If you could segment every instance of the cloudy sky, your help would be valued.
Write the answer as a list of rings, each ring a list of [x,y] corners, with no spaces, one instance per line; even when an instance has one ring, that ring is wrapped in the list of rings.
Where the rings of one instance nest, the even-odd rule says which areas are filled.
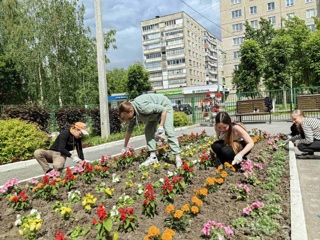
[[[212,21],[211,22],[206,19],[179,0],[101,0],[102,7],[103,23],[104,31],[105,33],[111,29],[117,30],[116,39],[117,50],[109,50],[108,57],[112,62],[106,66],[108,70],[115,68],[126,68],[135,62],[138,61],[142,62],[142,39],[140,27],[140,22],[143,21],[155,18],[155,16],[163,16],[182,11],[184,11],[212,33],[218,38],[221,39],[220,28],[213,24],[212,22],[220,25],[220,21],[219,0],[182,0],[185,2],[204,16]],[[86,9],[85,20],[85,24],[90,27],[95,37],[95,25],[94,4],[94,0],[82,0]]]

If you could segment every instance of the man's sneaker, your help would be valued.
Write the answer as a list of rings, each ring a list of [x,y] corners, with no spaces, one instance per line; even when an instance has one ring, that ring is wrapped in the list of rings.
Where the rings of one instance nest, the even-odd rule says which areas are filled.
[[[51,170],[52,172],[53,168],[49,168],[51,169],[47,170],[45,174],[48,174]]]
[[[143,166],[147,166],[151,165],[155,163],[158,163],[158,160],[156,156],[154,157],[149,156],[147,160],[139,165],[139,169],[140,168]]]
[[[177,160],[176,158],[176,166],[178,170],[180,168],[182,164],[182,160],[180,159]]]
[[[315,159],[315,157],[314,153],[303,153],[301,154],[296,156],[297,159]]]

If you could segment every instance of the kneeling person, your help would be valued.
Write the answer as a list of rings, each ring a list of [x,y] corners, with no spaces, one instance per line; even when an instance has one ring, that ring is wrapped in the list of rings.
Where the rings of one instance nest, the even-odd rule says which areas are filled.
[[[48,163],[53,163],[53,166],[56,171],[61,171],[64,167],[67,157],[70,157],[74,163],[78,163],[82,160],[84,160],[84,156],[82,148],[82,143],[81,139],[83,135],[88,135],[88,132],[86,130],[86,124],[81,122],[77,122],[70,127],[70,129],[63,130],[56,139],[52,146],[51,146],[49,150],[45,150],[39,149],[34,152],[34,156],[39,163],[45,173],[47,173],[53,170]],[[68,151],[73,151],[75,146],[77,151],[78,157]]]

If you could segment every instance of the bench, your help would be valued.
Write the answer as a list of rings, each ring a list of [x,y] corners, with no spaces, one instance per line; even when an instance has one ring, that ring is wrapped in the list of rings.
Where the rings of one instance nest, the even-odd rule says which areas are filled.
[[[316,94],[314,95],[298,95],[296,99],[297,109],[301,110],[304,112],[319,112],[320,110],[320,94]]]
[[[269,123],[271,123],[271,110],[270,112],[266,112],[265,109],[267,109],[264,98],[262,98],[260,99],[243,100],[237,101],[236,117],[240,117],[240,123],[241,121],[241,117],[244,116],[264,115],[270,114]]]

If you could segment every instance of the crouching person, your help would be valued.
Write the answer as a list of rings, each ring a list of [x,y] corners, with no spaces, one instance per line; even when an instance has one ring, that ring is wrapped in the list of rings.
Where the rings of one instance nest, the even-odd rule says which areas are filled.
[[[254,144],[252,139],[248,133],[244,128],[241,123],[237,122],[232,122],[230,116],[225,112],[219,112],[216,117],[215,129],[218,141],[214,142],[211,147],[213,152],[216,154],[222,164],[227,162],[233,165],[240,164],[243,159],[248,155],[252,148],[253,148]]]
[[[39,149],[34,152],[34,156],[42,168],[45,174],[53,170],[48,163],[53,163],[53,168],[57,171],[61,171],[64,167],[67,157],[71,158],[74,163],[78,163],[82,160],[84,160],[84,156],[82,148],[82,143],[81,139],[84,135],[88,135],[85,124],[81,122],[77,122],[70,127],[70,129],[63,130],[56,139],[52,146],[51,146],[49,150],[45,150]],[[70,153],[75,147],[77,151],[78,157]]]

